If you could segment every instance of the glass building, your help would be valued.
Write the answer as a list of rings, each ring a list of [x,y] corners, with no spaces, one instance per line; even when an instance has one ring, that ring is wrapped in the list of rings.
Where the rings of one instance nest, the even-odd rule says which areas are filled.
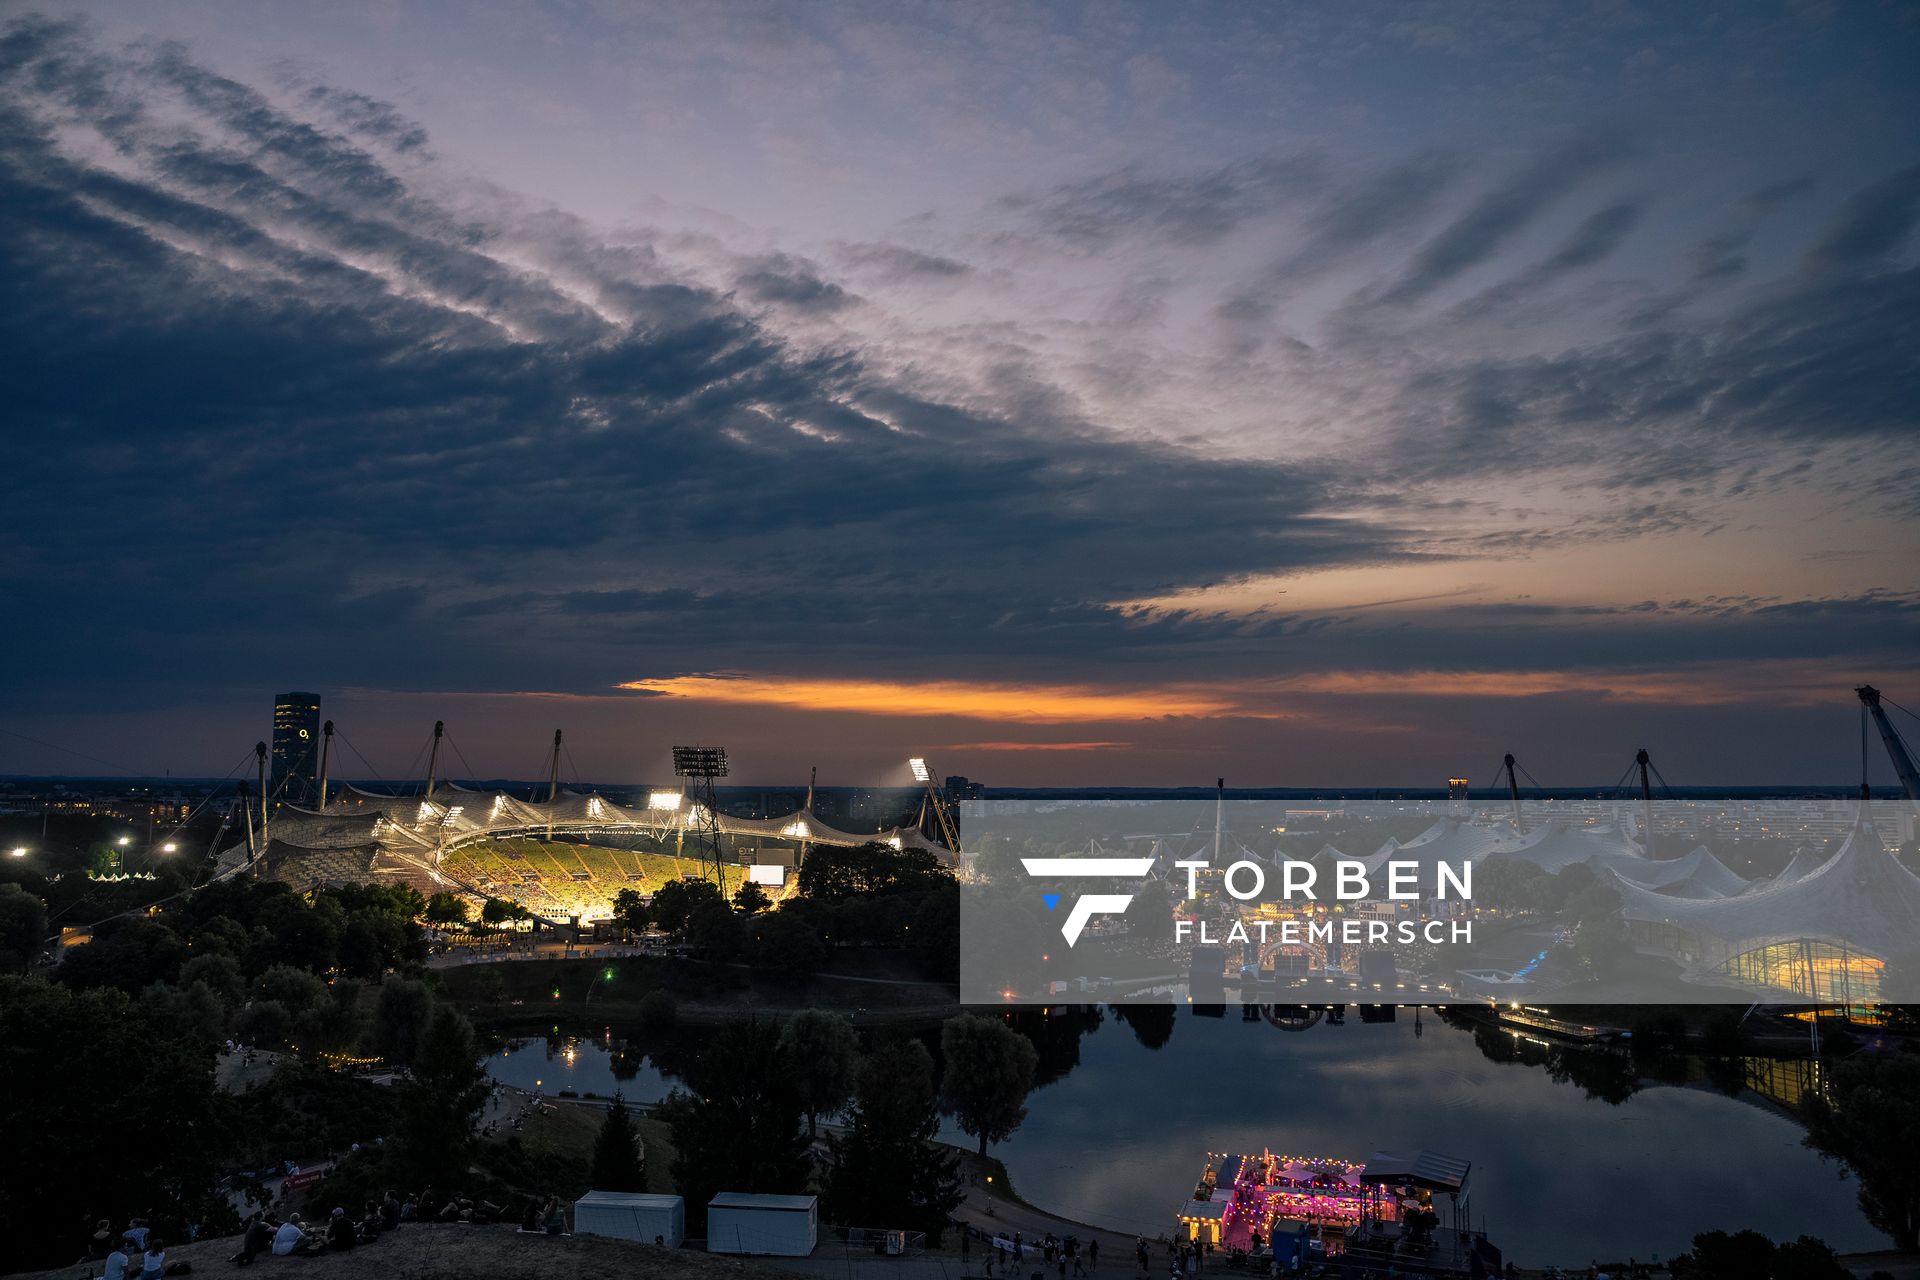
[[[301,806],[313,806],[318,800],[318,775],[321,728],[319,694],[305,692],[289,692],[276,695],[274,703],[269,794],[275,800]]]

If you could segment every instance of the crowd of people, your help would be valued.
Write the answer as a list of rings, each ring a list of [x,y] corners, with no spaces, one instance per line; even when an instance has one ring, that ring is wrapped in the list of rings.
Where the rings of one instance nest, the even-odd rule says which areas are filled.
[[[86,1261],[101,1263],[104,1280],[154,1280],[169,1273],[165,1245],[151,1229],[144,1218],[134,1217],[120,1233],[114,1233],[110,1220],[100,1219],[88,1240]]]

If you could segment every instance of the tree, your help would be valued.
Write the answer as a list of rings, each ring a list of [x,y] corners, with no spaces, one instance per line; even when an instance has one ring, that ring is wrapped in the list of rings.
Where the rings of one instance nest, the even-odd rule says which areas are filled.
[[[0,885],[0,969],[25,970],[44,945],[48,928],[47,912],[42,899],[15,884]]]
[[[72,1225],[83,1214],[123,1222],[131,1214],[144,1214],[162,1238],[184,1240],[187,1223],[200,1222],[209,1236],[236,1229],[238,1223],[216,1185],[224,1149],[230,1141],[214,1079],[211,1046],[151,1017],[145,1006],[112,989],[78,991],[39,977],[0,976],[0,1124],[7,1158],[0,1160],[0,1232],[10,1270],[60,1266],[73,1261]],[[131,1142],[144,1146],[140,1159],[109,1158]]]
[[[931,851],[915,848],[894,849],[890,844],[876,841],[853,847],[814,845],[798,872],[797,889],[802,896],[831,901],[842,901],[861,896],[923,890],[952,879],[952,875]]]
[[[816,1134],[818,1116],[838,1111],[849,1102],[859,1067],[858,1039],[848,1015],[817,1009],[806,1009],[789,1020],[781,1034],[782,1045],[792,1069],[795,1088],[807,1120],[809,1138]]]
[[[635,933],[644,932],[649,922],[649,908],[645,897],[631,888],[622,888],[616,892],[612,901],[613,919],[625,929]]]
[[[1804,1108],[1808,1132],[1805,1143],[1827,1157],[1845,1162],[1859,1178],[1858,1204],[1870,1222],[1893,1238],[1902,1251],[1920,1250],[1920,1166],[1912,1155],[1920,1146],[1920,1061],[1911,1055],[1874,1055],[1841,1062],[1834,1071],[1830,1100],[1811,1094]]]
[[[481,920],[492,932],[502,932],[508,923],[532,918],[532,912],[522,905],[505,899],[490,898],[482,905]]]
[[[761,885],[749,880],[742,883],[734,896],[733,903],[735,909],[748,917],[772,907],[772,900]]]
[[[642,1152],[638,1136],[622,1095],[616,1091],[595,1141],[591,1169],[591,1186],[595,1191],[640,1192],[645,1190]]]
[[[714,898],[700,903],[690,915],[684,929],[686,940],[708,958],[722,963],[731,962],[738,957],[745,943],[744,923],[715,892]]]
[[[963,1012],[942,1025],[941,1045],[945,1068],[941,1092],[943,1108],[954,1115],[963,1131],[978,1138],[980,1156],[985,1157],[989,1143],[1002,1141],[1017,1129],[1026,1116],[1025,1100],[1031,1088],[1039,1056],[1031,1042],[997,1019]]]
[[[711,882],[703,880],[673,880],[663,885],[654,893],[650,903],[650,912],[654,924],[663,931],[677,935],[684,933],[695,910],[702,905],[713,904],[725,907],[725,898]]]
[[[372,1046],[376,1054],[397,1066],[409,1066],[417,1057],[433,1016],[435,1000],[431,991],[423,982],[401,979],[382,984],[375,1007],[372,1032]]]
[[[443,927],[463,925],[471,919],[471,908],[468,902],[460,895],[450,891],[435,892],[427,901],[422,915],[429,923]]]
[[[441,1004],[434,1009],[406,1082],[398,1087],[398,1153],[403,1170],[422,1181],[441,1182],[464,1177],[472,1150],[474,1124],[486,1100],[489,1087],[472,1027],[458,1010]]]
[[[1753,1230],[1745,1230],[1732,1234],[1717,1230],[1696,1235],[1684,1270],[1688,1280],[1756,1280],[1769,1275],[1775,1247],[1767,1237]]]
[[[253,985],[257,998],[278,1002],[292,1015],[296,1017],[310,1009],[317,1007],[328,998],[328,988],[326,982],[311,972],[288,965],[276,965],[266,970]]]
[[[776,912],[752,922],[753,945],[750,960],[755,967],[796,978],[803,978],[819,970],[828,957],[829,949],[812,926],[798,916],[783,912]]]
[[[861,1223],[923,1231],[936,1248],[951,1213],[965,1198],[957,1153],[937,1145],[938,1111],[931,1056],[919,1041],[899,1038],[882,1045],[862,1066],[848,1134],[828,1140],[834,1157],[827,1177],[824,1197],[829,1215],[837,1222]]]
[[[801,1108],[792,1080],[792,1065],[780,1046],[780,1031],[769,1023],[749,1021],[730,1024],[719,1032],[694,1064],[687,1081],[694,1092],[675,1090],[658,1113],[671,1124],[677,1155],[671,1171],[678,1191],[686,1200],[689,1231],[704,1231],[706,1204],[720,1191],[744,1186],[766,1193],[799,1193],[808,1183],[807,1140],[800,1127]]]

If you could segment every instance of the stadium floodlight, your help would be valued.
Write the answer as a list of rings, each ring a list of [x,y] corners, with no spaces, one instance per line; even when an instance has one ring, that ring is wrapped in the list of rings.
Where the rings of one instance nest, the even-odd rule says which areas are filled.
[[[672,751],[675,775],[683,777],[708,779],[728,776],[728,767],[726,753],[722,748],[675,746]]]
[[[27,848],[23,846],[15,846],[9,850],[10,856],[17,858],[21,858],[27,856],[28,852]]]
[[[931,781],[931,775],[925,758],[910,758],[908,763],[915,781],[925,784]]]
[[[160,848],[163,853],[171,854],[177,851],[177,843],[170,841],[165,843]]]
[[[677,811],[685,798],[680,791],[654,790],[649,793],[647,808],[651,811]]]

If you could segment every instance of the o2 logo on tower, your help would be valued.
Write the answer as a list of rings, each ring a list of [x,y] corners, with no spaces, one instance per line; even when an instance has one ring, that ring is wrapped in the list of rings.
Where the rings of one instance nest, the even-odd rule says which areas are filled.
[[[1154,859],[1150,857],[1130,858],[1073,857],[1069,858],[1021,858],[1028,875],[1042,879],[1079,878],[1121,879],[1145,879],[1152,870]],[[1122,914],[1132,902],[1133,894],[1087,894],[1074,899],[1060,930],[1069,948],[1073,947],[1094,915]],[[1041,898],[1050,913],[1056,912],[1062,901],[1061,893],[1044,893]]]

